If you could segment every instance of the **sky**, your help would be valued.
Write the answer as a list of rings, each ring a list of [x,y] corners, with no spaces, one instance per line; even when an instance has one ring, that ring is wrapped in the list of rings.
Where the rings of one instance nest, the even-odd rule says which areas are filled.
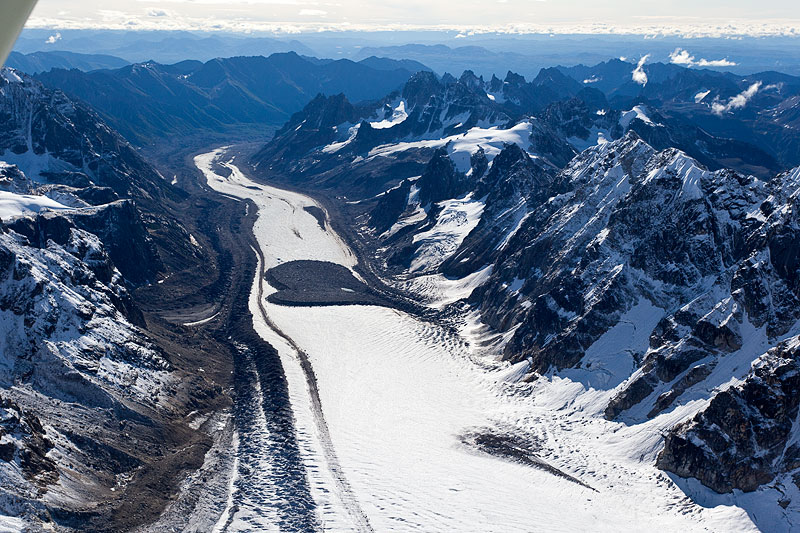
[[[304,0],[116,0],[109,2],[94,0],[40,0],[27,27],[32,28],[85,28],[237,31],[246,32],[268,31],[282,33],[328,30],[442,29],[475,32],[501,31],[523,33],[603,33],[678,34],[691,36],[764,35],[800,35],[800,8],[795,0],[726,0],[357,0],[310,1]]]

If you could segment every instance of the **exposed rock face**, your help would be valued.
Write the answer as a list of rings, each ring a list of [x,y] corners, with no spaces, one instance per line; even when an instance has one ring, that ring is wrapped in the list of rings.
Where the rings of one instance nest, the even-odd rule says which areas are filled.
[[[343,94],[327,97],[320,94],[309,103],[302,111],[295,113],[287,123],[274,135],[284,140],[279,147],[273,145],[274,150],[268,150],[269,158],[291,160],[301,157],[314,148],[328,144],[336,138],[336,126],[343,124],[356,122],[359,118],[356,109]]]
[[[99,514],[97,502],[111,502],[154,465],[160,452],[171,453],[167,428],[188,402],[169,356],[148,336],[145,320],[129,291],[154,280],[166,269],[161,258],[166,233],[171,248],[195,250],[187,234],[162,205],[180,196],[133,148],[82,104],[76,104],[57,91],[49,91],[28,77],[5,69],[0,74],[0,190],[3,196],[3,222],[0,226],[0,514],[22,518],[26,524],[83,528]],[[141,454],[155,442],[165,444],[152,457]],[[176,440],[185,440],[179,428]]]
[[[741,285],[768,246],[763,237],[785,226],[784,214],[764,221],[758,208],[774,190],[785,190],[779,178],[773,186],[726,171],[710,173],[676,150],[657,152],[636,137],[630,137],[581,154],[556,180],[558,189],[525,222],[497,260],[493,279],[472,296],[483,309],[493,309],[494,324],[509,323],[502,310],[515,314],[522,299],[531,302],[522,324],[505,351],[512,360],[532,359],[536,370],[571,367],[579,363],[585,349],[641,298],[647,298],[661,308],[680,310],[665,317],[654,331],[644,373],[659,382],[671,382],[710,353],[731,353],[741,348],[742,307],[753,309],[762,300]],[[784,333],[798,319],[794,311],[796,296],[787,286],[791,278],[778,274],[766,281],[773,295],[783,295],[749,318],[758,328],[765,324],[771,337]],[[515,279],[524,280],[518,294],[508,295],[504,288]]]
[[[0,397],[0,441],[0,461],[8,463],[11,468],[17,467],[20,474],[33,485],[44,489],[58,480],[58,471],[54,462],[46,455],[55,446],[46,436],[46,432],[38,417],[25,412],[19,405],[10,400]]]
[[[796,338],[772,350],[757,360],[744,382],[717,394],[705,409],[689,420],[675,428],[665,436],[665,447],[658,458],[658,467],[684,477],[693,477],[718,492],[729,492],[734,489],[752,491],[783,473],[791,473],[800,468],[800,447],[793,437],[796,427],[800,397],[800,341]]]
[[[505,147],[494,159],[490,170],[478,180],[472,193],[475,199],[484,199],[485,206],[479,223],[466,237],[455,253],[448,257],[441,267],[441,271],[447,275],[460,277],[469,274],[494,261],[501,244],[512,236],[528,212],[528,205],[535,205],[551,195],[553,188],[553,179],[556,169],[538,159],[534,160],[515,143]]]
[[[623,167],[642,175],[653,150],[636,138],[630,138],[607,150],[602,148],[582,154],[557,177],[552,180],[552,187],[540,190],[537,198],[531,198],[530,213],[497,257],[492,278],[472,295],[471,300],[487,311],[485,319],[496,327],[506,328],[521,320],[522,325],[506,348],[506,355],[517,362],[532,357],[534,369],[544,371],[552,366],[563,368],[577,364],[595,331],[600,332],[610,326],[615,314],[621,312],[619,295],[613,294],[622,288],[625,274],[618,266],[606,264],[608,257],[601,253],[597,237],[605,227],[619,198],[609,192],[627,189]]]
[[[2,380],[7,385],[18,379],[36,381],[38,375],[46,382],[52,370],[39,363],[38,359],[58,361],[70,369],[83,358],[82,368],[102,371],[95,363],[103,358],[164,370],[169,367],[151,345],[138,340],[146,336],[127,322],[123,313],[134,314],[127,291],[122,284],[122,277],[111,264],[100,240],[94,235],[76,228],[69,228],[69,235],[62,246],[51,239],[42,247],[33,246],[22,236],[11,231],[4,232],[0,237],[0,276],[2,283],[0,310],[5,316],[3,323],[4,366],[8,369]]]
[[[34,246],[45,247],[50,239],[64,246],[68,241],[74,227],[96,235],[104,245],[111,260],[128,281],[137,284],[153,280],[155,275],[164,268],[152,239],[147,232],[136,209],[130,200],[121,200],[99,207],[56,213],[43,213],[37,216],[18,219],[8,224],[14,231],[27,237]],[[104,275],[104,282],[111,276]]]
[[[0,76],[0,160],[17,165],[32,180],[45,183],[55,183],[81,188],[93,185],[109,187],[121,196],[151,198],[164,194],[163,178],[121,137],[105,125],[98,115],[86,106],[72,101],[61,92],[46,89],[40,83],[21,73],[13,73],[14,76]]]
[[[416,183],[419,188],[419,200],[422,206],[461,196],[467,193],[470,188],[469,180],[457,171],[452,161],[444,149],[438,149],[431,159],[422,175]]]
[[[0,162],[0,190],[20,194],[28,194],[32,192],[34,188],[34,184],[15,166]]]
[[[377,234],[384,234],[397,222],[408,209],[410,196],[412,189],[412,181],[408,180],[404,180],[401,184],[393,188],[382,195],[376,206],[369,214],[369,226],[374,229]]]
[[[124,285],[123,277],[112,265],[98,237],[71,226],[66,242],[59,244],[50,238],[44,246],[32,246],[25,237],[3,228],[0,236],[0,458],[0,506],[5,514],[24,517],[27,524],[60,521],[71,509],[85,507],[85,502],[100,501],[124,479],[130,479],[142,463],[124,451],[135,447],[136,439],[159,430],[157,421],[175,400],[172,367],[163,354],[134,323],[143,322]],[[134,435],[134,439],[122,435],[122,431]]]

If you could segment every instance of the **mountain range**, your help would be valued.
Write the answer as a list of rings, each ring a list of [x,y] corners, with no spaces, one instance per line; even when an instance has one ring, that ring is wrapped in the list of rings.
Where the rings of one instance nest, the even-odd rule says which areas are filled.
[[[15,50],[24,54],[35,52],[74,52],[82,54],[103,54],[122,58],[130,63],[153,61],[172,63],[187,60],[206,61],[221,57],[250,56],[292,52],[311,56],[315,55],[314,51],[298,41],[266,37],[208,34],[198,34],[183,31],[151,32],[144,31],[138,32],[64,30],[55,32],[48,30],[26,30],[15,46]]]
[[[209,261],[199,244],[170,209],[187,198],[91,109],[13,69],[0,70],[0,220],[0,343],[2,347],[0,389],[0,501],[4,515],[36,517],[31,523],[58,523],[63,530],[105,531],[140,521],[160,505],[148,487],[154,480],[171,485],[164,477],[169,471],[202,459],[204,441],[181,420],[185,414],[220,400],[218,386],[204,377],[185,372],[188,355],[175,348],[173,326],[147,311],[147,299],[136,295],[184,268],[199,273]],[[129,482],[138,487],[120,500],[117,496]]]
[[[717,493],[755,492],[768,499],[766,484],[796,484],[798,478],[797,419],[800,408],[796,376],[800,331],[799,160],[761,137],[770,127],[796,139],[798,132],[775,111],[794,107],[798,79],[770,73],[741,77],[655,64],[646,69],[647,84],[635,83],[635,65],[616,60],[591,68],[545,69],[531,83],[514,74],[486,81],[467,71],[457,79],[419,72],[400,90],[375,103],[352,104],[343,96],[319,97],[298,113],[251,160],[255,172],[270,182],[284,183],[327,197],[353,226],[339,226],[359,247],[375,275],[394,288],[448,316],[456,309],[477,314],[497,334],[492,344],[527,382],[568,379],[581,384],[588,399],[581,416],[607,418],[636,430],[657,423],[664,436],[656,466],[681,477],[694,478]],[[770,500],[774,511],[793,502]],[[458,298],[447,296],[451,285],[459,286]],[[718,126],[714,135],[705,128],[710,121]]]
[[[47,52],[34,52],[27,54],[22,54],[18,52],[12,52],[6,62],[7,66],[32,75],[58,68],[67,70],[76,69],[83,71],[89,71],[103,69],[114,69],[123,67],[129,63],[119,57],[99,54],[86,54],[64,51],[51,51]]]
[[[124,135],[134,143],[145,144],[178,135],[222,133],[261,131],[262,136],[270,131],[264,127],[280,125],[294,112],[300,109],[320,92],[341,92],[356,100],[375,99],[401,86],[413,73],[408,67],[417,68],[417,64],[375,59],[367,59],[358,63],[347,60],[330,61],[302,57],[292,52],[264,57],[239,57],[212,60],[207,62],[185,61],[170,66],[151,62],[134,64],[120,69],[89,72],[55,69],[37,76],[42,83],[90,104]]]
[[[437,74],[416,60],[375,57],[365,48],[360,62],[303,57],[293,52],[163,64],[150,61],[86,72],[77,63],[89,59],[64,55],[72,67],[31,75],[3,68],[0,83],[0,360],[0,510],[67,531],[127,530],[177,514],[228,512],[236,492],[250,494],[235,477],[215,496],[226,509],[204,509],[203,493],[188,502],[182,489],[206,484],[216,468],[257,477],[278,455],[289,464],[307,452],[293,429],[309,413],[291,411],[301,393],[287,385],[286,352],[300,360],[303,386],[320,397],[311,357],[272,323],[265,302],[308,301],[302,271],[331,298],[396,307],[390,312],[421,323],[427,345],[446,344],[480,359],[482,372],[503,368],[502,392],[547,401],[585,426],[612,428],[632,462],[646,462],[695,502],[723,501],[742,508],[758,527],[789,529],[800,508],[800,136],[800,78],[776,72],[740,75],[668,64],[609,60],[596,65],[541,68],[534,77]],[[289,223],[299,211],[353,268],[319,261],[284,261],[285,242],[271,252],[280,268],[267,271],[258,235],[292,235],[312,251],[319,242]],[[529,458],[551,445],[543,435],[516,439],[487,432],[474,438],[506,460],[539,467],[591,496],[596,490],[570,473]],[[288,494],[301,494],[312,523],[314,502],[303,471],[275,469]],[[210,186],[258,192],[260,201],[276,203],[276,218],[256,218],[253,198],[238,202]],[[263,462],[243,465],[220,450],[253,453]],[[263,285],[279,277],[284,294],[263,296]],[[269,345],[253,316],[257,307],[270,331]],[[313,427],[333,443],[324,416]],[[271,442],[281,454],[270,456],[254,442]],[[196,155],[222,142],[239,146]],[[261,412],[269,423],[263,427],[248,422]],[[293,190],[275,201],[272,186]],[[324,460],[338,465],[332,443]],[[327,288],[326,271],[342,282]]]
[[[678,147],[711,168],[731,167],[764,177],[799,163],[795,118],[800,78],[772,72],[744,76],[658,63],[642,65],[643,84],[632,79],[637,66],[627,61],[614,60],[590,66],[544,68],[531,80],[510,72],[502,79],[494,76],[488,81],[467,71],[457,85],[450,74],[431,75],[432,82],[473,92],[474,104],[501,111],[511,120],[533,115],[568,134],[577,150],[592,144],[599,134],[609,139],[618,136],[603,125],[621,123],[610,115],[628,114],[622,123],[630,125],[655,148]],[[221,59],[203,63],[189,61],[167,66],[154,63],[135,64],[118,69],[89,72],[56,70],[37,75],[39,80],[91,105],[135,144],[143,145],[173,136],[201,132],[208,134],[266,135],[263,125],[278,126],[322,92],[330,96],[341,93],[351,102],[373,102],[376,109],[387,103],[386,94],[400,88],[416,72],[431,72],[424,65],[411,61],[398,61],[369,57],[358,63],[304,58],[291,53],[263,57]],[[647,109],[651,119],[633,121],[633,109]],[[462,131],[476,124],[462,123]]]

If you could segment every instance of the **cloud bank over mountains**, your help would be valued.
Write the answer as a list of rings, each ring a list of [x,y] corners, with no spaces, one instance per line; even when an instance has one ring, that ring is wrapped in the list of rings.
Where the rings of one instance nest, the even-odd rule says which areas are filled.
[[[703,37],[770,36],[800,36],[800,17],[792,3],[781,0],[764,0],[755,8],[742,1],[732,1],[723,18],[710,7],[699,6],[686,0],[671,2],[669,11],[647,10],[632,0],[621,0],[610,5],[582,0],[570,2],[507,0],[493,3],[489,10],[484,0],[428,2],[423,0],[383,1],[378,0],[325,2],[297,0],[117,0],[111,9],[99,9],[95,1],[77,0],[66,5],[60,0],[40,0],[27,28],[142,30],[168,30],[293,33],[320,31],[344,31],[431,30],[460,32],[464,35],[490,33],[519,34],[598,34]],[[688,52],[677,50],[677,61],[695,61],[698,66],[715,66],[716,60],[695,59]],[[675,13],[691,13],[691,16],[676,16]],[[574,17],[580,11],[582,18]]]

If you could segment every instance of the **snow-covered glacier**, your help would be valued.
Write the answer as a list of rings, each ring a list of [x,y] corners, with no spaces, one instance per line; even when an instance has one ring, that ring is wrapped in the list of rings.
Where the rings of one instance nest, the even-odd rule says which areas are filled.
[[[289,386],[297,433],[315,505],[319,527],[327,530],[392,531],[617,531],[636,528],[663,531],[757,531],[746,510],[724,501],[705,506],[692,501],[670,476],[655,467],[654,458],[663,445],[662,431],[675,422],[662,417],[634,427],[602,418],[586,406],[592,402],[579,382],[557,377],[531,385],[516,381],[526,373],[528,363],[509,364],[493,353],[482,329],[471,323],[457,331],[388,307],[362,306],[289,307],[273,304],[266,298],[275,291],[261,276],[263,271],[279,264],[304,259],[328,261],[351,268],[356,264],[353,254],[327,223],[323,224],[304,208],[318,204],[308,197],[250,181],[223,148],[195,158],[209,185],[220,193],[254,203],[260,213],[254,229],[259,245],[261,267],[254,282],[250,305],[257,332],[279,352]],[[271,530],[270,509],[254,508],[235,482],[231,486],[231,505],[219,528],[224,531]]]

